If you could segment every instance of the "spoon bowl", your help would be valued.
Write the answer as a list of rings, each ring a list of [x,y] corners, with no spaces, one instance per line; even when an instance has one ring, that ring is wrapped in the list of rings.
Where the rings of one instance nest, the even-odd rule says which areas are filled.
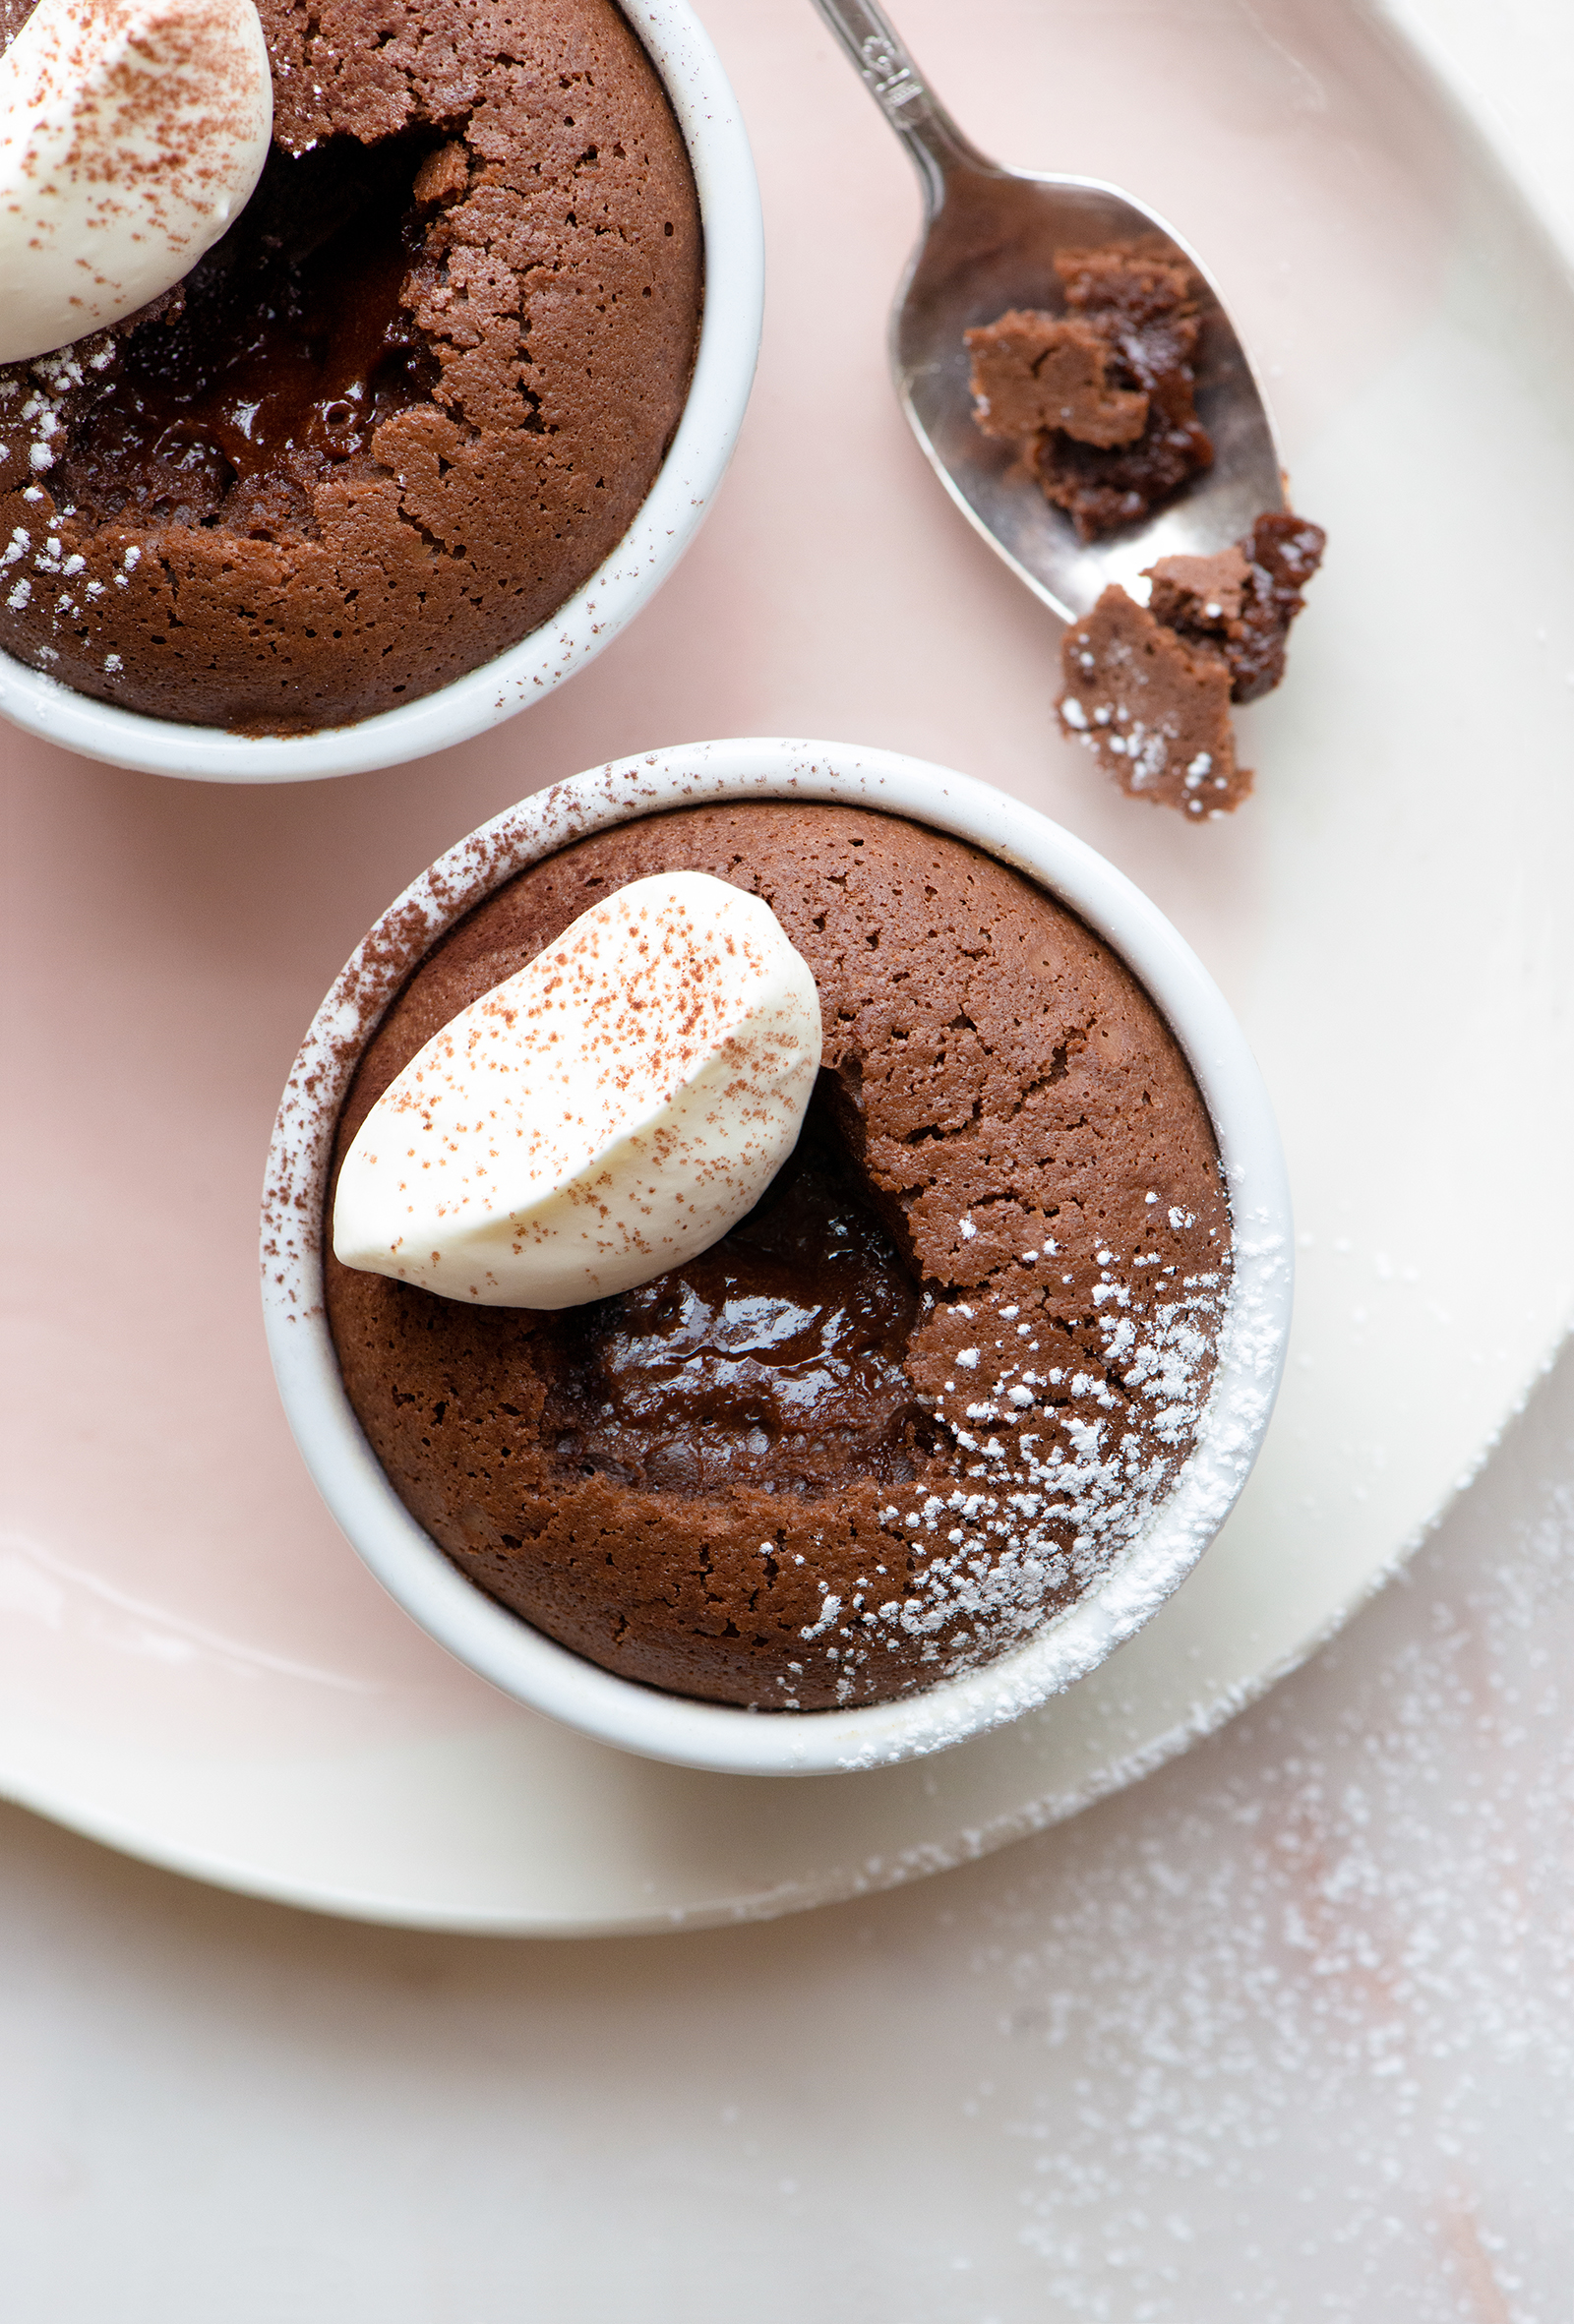
[[[1161,555],[1216,553],[1241,537],[1259,514],[1286,507],[1281,456],[1261,387],[1214,283],[1197,256],[1161,216],[1118,189],[1094,179],[1008,170],[974,148],[934,95],[890,24],[870,0],[815,0],[918,168],[924,196],[924,229],[896,295],[890,326],[890,355],[898,396],[925,453],[966,517],[1026,585],[1066,623],[1085,615],[1111,581],[1129,585]],[[985,437],[974,422],[965,332],[1014,308],[1061,310],[1065,305],[1053,261],[1057,251],[1139,237],[1160,236],[1195,273],[1202,328],[1195,367],[1197,413],[1214,446],[1214,463],[1146,519],[1091,543],[1079,539],[1070,519],[1024,473],[1011,447]]]

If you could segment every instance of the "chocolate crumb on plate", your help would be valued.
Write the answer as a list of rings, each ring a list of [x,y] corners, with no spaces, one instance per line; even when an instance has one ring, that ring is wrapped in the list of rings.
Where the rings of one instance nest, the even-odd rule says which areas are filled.
[[[1066,630],[1061,649],[1064,690],[1057,706],[1063,730],[1088,745],[1126,793],[1180,808],[1194,819],[1232,810],[1252,791],[1252,774],[1238,764],[1230,704],[1253,700],[1272,689],[1284,675],[1287,630],[1303,604],[1302,590],[1320,563],[1325,537],[1321,528],[1288,512],[1267,512],[1241,542],[1211,557],[1176,556],[1159,560],[1146,573],[1150,603],[1142,607],[1118,583],[1107,587],[1090,613]]]
[[[1320,564],[1326,537],[1322,528],[1287,511],[1263,513],[1241,543],[1211,558],[1178,556],[1161,559],[1146,571],[1151,584],[1149,610],[1165,626],[1190,642],[1222,651],[1231,671],[1231,698],[1239,704],[1254,700],[1272,690],[1283,679],[1289,626],[1303,606],[1302,591]]]
[[[1091,613],[1066,632],[1061,652],[1067,687],[1058,706],[1063,728],[1088,745],[1129,795],[1145,797],[1196,816],[1233,809],[1251,791],[1252,775],[1237,763],[1230,712],[1230,671],[1223,656],[1208,646],[1196,646],[1164,625],[1119,586],[1106,587]]]

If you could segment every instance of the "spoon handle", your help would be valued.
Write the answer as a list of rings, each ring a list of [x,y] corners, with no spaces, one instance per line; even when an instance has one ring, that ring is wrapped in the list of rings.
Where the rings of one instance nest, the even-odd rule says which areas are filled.
[[[838,37],[893,130],[908,149],[923,182],[928,207],[933,212],[943,199],[947,178],[958,169],[989,170],[987,158],[974,148],[931,89],[889,20],[873,0],[815,0],[815,4]]]

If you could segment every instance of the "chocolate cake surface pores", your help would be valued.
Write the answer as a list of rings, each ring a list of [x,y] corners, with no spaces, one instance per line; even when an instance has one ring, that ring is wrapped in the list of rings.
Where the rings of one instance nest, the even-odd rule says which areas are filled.
[[[142,315],[0,377],[0,648],[87,693],[152,715],[263,734],[310,731],[397,707],[477,667],[533,630],[588,577],[629,527],[660,465],[687,396],[700,303],[701,244],[696,199],[680,133],[653,66],[612,0],[259,0],[275,89],[273,149],[251,204],[181,286]],[[0,46],[27,21],[28,0],[0,0]]]
[[[958,842],[898,819],[836,805],[753,803],[679,810],[593,836],[516,877],[457,926],[412,977],[366,1049],[340,1118],[334,1167],[379,1095],[435,1032],[625,882],[661,870],[701,869],[763,896],[816,975],[824,1021],[823,1067],[799,1148],[751,1216],[700,1258],[623,1296],[553,1314],[471,1306],[326,1260],[329,1317],[351,1404],[398,1495],[464,1575],[554,1639],[628,1679],[718,1702],[803,1710],[892,1698],[993,1658],[1075,1596],[1143,1523],[1186,1458],[1209,1385],[1230,1269],[1231,1224],[1210,1123],[1180,1048],[1127,970],[1089,929],[1017,873]]]

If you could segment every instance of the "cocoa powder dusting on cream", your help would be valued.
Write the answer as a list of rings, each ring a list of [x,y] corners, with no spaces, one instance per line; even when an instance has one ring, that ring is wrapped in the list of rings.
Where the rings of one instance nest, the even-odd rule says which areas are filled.
[[[632,1678],[714,1699],[802,1708],[900,1695],[994,1658],[1097,1579],[1168,1493],[1196,1437],[1231,1278],[1231,1224],[1206,1113],[1175,1044],[1124,969],[1086,929],[1010,870],[930,831],[841,807],[758,805],[683,810],[606,833],[546,861],[458,924],[394,1002],[364,1057],[339,1125],[341,1151],[381,1090],[442,1024],[539,951],[591,901],[656,869],[698,868],[762,894],[817,976],[824,1021],[826,1069],[798,1156],[749,1220],[697,1263],[570,1318],[459,1305],[328,1264],[329,1311],[351,1400],[397,1491],[463,1572],[552,1636]]]

